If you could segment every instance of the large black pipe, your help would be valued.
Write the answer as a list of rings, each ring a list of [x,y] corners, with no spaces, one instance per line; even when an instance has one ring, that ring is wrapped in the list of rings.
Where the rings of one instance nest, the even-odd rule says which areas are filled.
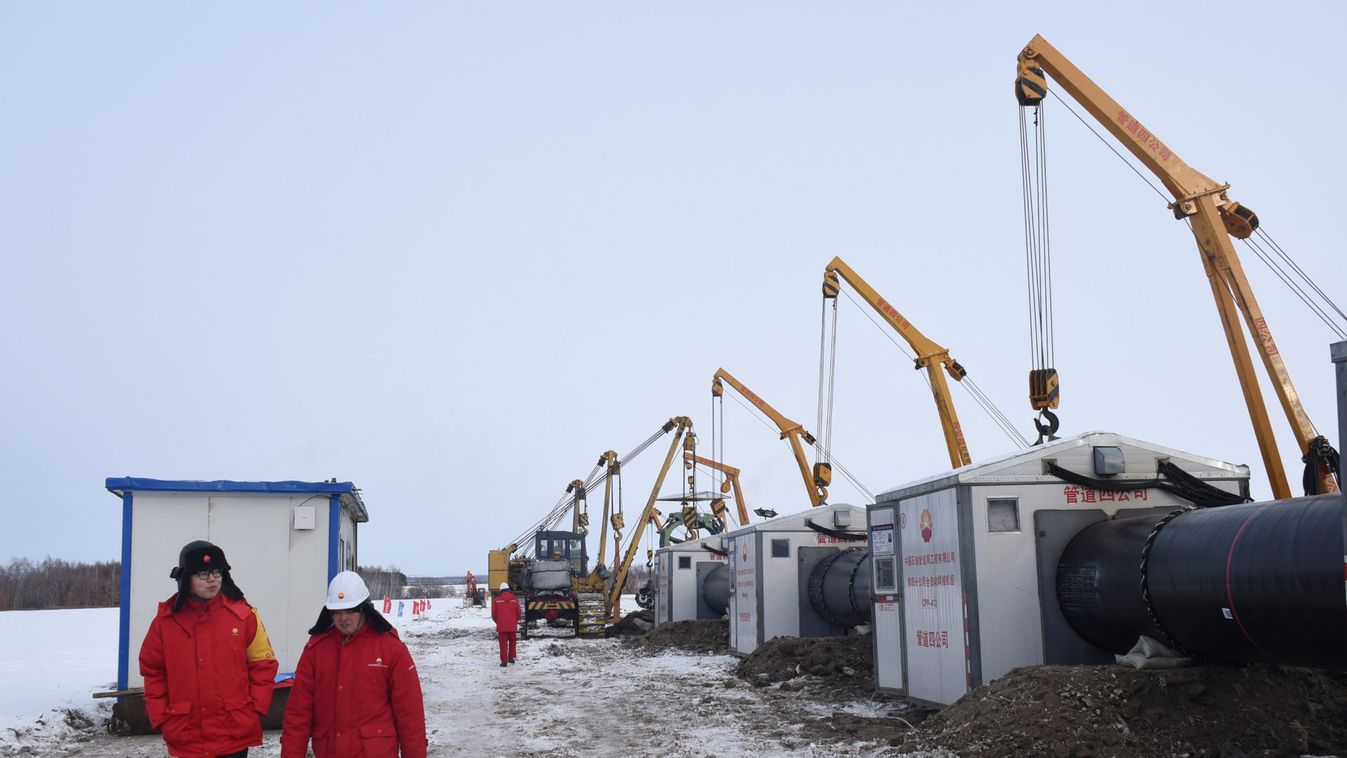
[[[1347,585],[1344,573],[1344,520],[1347,504],[1341,493],[1188,511],[1162,518],[1146,517],[1099,522],[1083,530],[1068,545],[1058,564],[1056,582],[1059,607],[1074,630],[1092,644],[1122,654],[1144,634],[1202,658],[1235,662],[1258,662],[1347,670]]]
[[[707,573],[700,588],[704,602],[718,617],[727,611],[730,592],[730,573],[727,565],[721,564]]]
[[[837,626],[852,627],[868,624],[871,618],[870,579],[870,553],[862,548],[853,548],[832,554],[820,561],[812,571],[807,584],[808,599],[815,612],[824,619]]]

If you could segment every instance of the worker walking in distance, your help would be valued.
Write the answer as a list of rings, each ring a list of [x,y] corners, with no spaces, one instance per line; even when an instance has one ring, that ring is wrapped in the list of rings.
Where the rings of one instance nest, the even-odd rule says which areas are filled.
[[[389,622],[374,607],[364,581],[353,571],[342,571],[329,584],[327,600],[301,654],[285,713],[281,742],[281,758],[305,758],[311,740],[315,758],[426,758],[427,742],[422,693],[416,668],[408,649]]]
[[[500,667],[515,663],[518,626],[519,620],[522,615],[522,608],[517,598],[511,591],[507,582],[502,582],[493,603],[491,615],[496,624],[500,650]]]
[[[278,664],[257,610],[250,606],[230,575],[230,567],[221,548],[207,541],[192,541],[181,549],[177,565],[169,574],[179,584],[177,593],[160,603],[139,651],[139,667],[144,680],[144,701],[150,724],[161,731],[169,755],[182,758],[240,758],[247,755],[249,747],[262,745],[261,719],[270,708]]]

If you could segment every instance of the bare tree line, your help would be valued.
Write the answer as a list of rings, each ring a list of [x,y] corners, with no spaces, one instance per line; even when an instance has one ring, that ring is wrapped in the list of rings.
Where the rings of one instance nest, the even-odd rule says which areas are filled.
[[[74,563],[48,557],[36,563],[26,558],[14,558],[5,566],[0,566],[0,610],[32,610],[62,608],[106,607],[119,605],[121,569],[120,562]]]
[[[49,557],[37,563],[25,558],[16,558],[0,568],[0,610],[34,610],[61,608],[116,607],[120,601],[121,565],[116,561],[89,563],[70,562]],[[415,588],[407,587],[407,576],[396,567],[362,566],[358,571],[367,584],[372,598],[392,597],[397,598],[437,595],[438,587]],[[648,577],[648,572],[638,565],[629,573],[624,592],[634,592]]]
[[[357,571],[368,587],[372,599],[378,600],[384,597],[397,598],[403,597],[402,590],[407,581],[405,574],[396,567],[368,566],[359,566]]]

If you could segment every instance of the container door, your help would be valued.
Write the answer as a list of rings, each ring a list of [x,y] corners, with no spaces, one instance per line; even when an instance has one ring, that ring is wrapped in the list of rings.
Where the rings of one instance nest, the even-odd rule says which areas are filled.
[[[898,560],[895,530],[895,508],[891,507],[874,507],[869,514],[869,542],[871,551],[872,629],[877,688],[898,692],[904,691],[903,668],[901,594],[898,584]]]

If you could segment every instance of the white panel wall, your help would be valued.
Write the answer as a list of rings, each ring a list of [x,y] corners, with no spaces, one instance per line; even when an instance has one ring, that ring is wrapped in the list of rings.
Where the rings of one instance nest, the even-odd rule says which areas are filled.
[[[169,577],[170,571],[177,566],[179,553],[183,545],[195,539],[207,539],[208,497],[203,493],[177,493],[137,492],[133,494],[128,654],[128,687],[141,687],[144,683],[139,671],[138,658],[143,640],[160,602],[177,592],[177,582]]]
[[[707,552],[698,548],[671,552],[670,574],[671,620],[688,620],[695,619],[697,606],[696,567],[697,562],[707,557]],[[688,559],[689,568],[680,568],[683,558]]]
[[[658,550],[655,555],[652,570],[652,585],[655,589],[656,595],[655,600],[654,619],[656,626],[671,621],[671,606],[670,597],[672,591],[669,580],[669,566],[671,562],[671,556],[669,550]]]
[[[904,645],[909,697],[948,705],[968,691],[969,649],[964,624],[962,565],[958,539],[959,527],[955,489],[945,489],[901,501],[899,505],[899,527],[902,563]]]
[[[330,511],[328,495],[304,495],[277,499],[283,502],[291,524],[287,529],[289,561],[279,570],[287,575],[286,594],[283,602],[287,610],[285,629],[272,631],[272,641],[277,650],[280,672],[293,672],[308,636],[307,631],[315,622],[325,601],[328,581],[328,566]],[[293,530],[293,510],[300,505],[314,506],[315,528],[311,530]],[[272,615],[263,609],[263,618],[271,631]]]
[[[730,647],[732,651],[747,655],[759,645],[758,626],[758,574],[757,565],[758,557],[757,534],[749,532],[731,538],[730,565],[732,584],[729,610],[730,616]]]
[[[1033,512],[1046,504],[1054,488],[1060,496],[1060,487],[1011,485],[1007,486],[984,486],[971,488],[971,523],[976,560],[978,613],[983,632],[981,636],[981,675],[984,682],[1000,677],[1015,667],[1042,663],[1042,626],[1039,600],[1035,537],[1033,530]],[[1018,501],[1020,531],[1005,533],[989,533],[987,502],[989,498],[1012,498]]]
[[[276,578],[284,575],[290,558],[288,534],[291,526],[289,497],[248,493],[213,493],[209,495],[208,539],[223,550],[231,566],[231,574],[250,604],[254,606],[267,629],[279,661],[286,671],[291,671],[301,649],[287,645],[292,624],[289,589]]]
[[[326,597],[330,511],[328,496],[239,493],[186,493],[138,491],[133,493],[128,655],[128,687],[144,686],[138,665],[139,650],[158,603],[175,593],[178,585],[167,574],[176,565],[181,547],[192,540],[205,539],[222,547],[231,566],[231,574],[266,626],[282,672],[292,672]],[[312,530],[293,530],[293,511],[300,503],[315,506],[316,524]],[[348,541],[355,528],[349,519],[339,516]]]

